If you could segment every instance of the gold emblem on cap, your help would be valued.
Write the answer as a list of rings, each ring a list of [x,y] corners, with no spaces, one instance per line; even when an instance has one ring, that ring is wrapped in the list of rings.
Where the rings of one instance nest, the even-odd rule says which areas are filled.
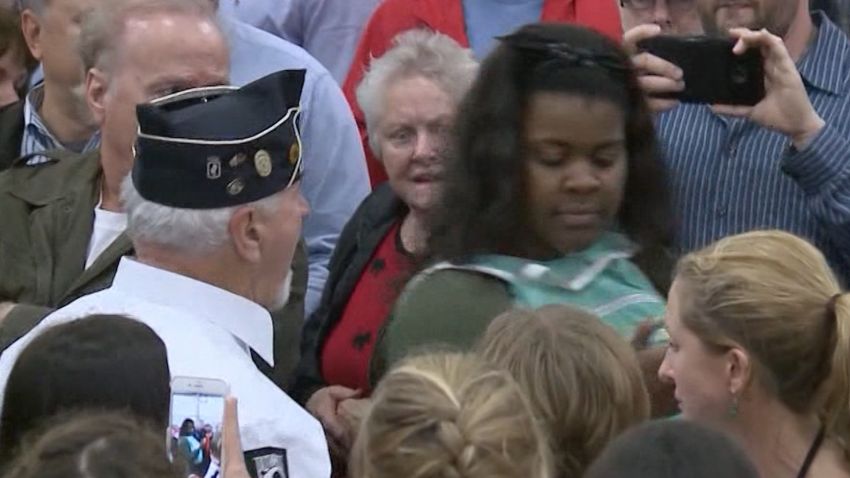
[[[259,176],[263,177],[267,177],[271,174],[272,170],[272,163],[270,154],[266,150],[260,149],[254,156],[254,165]]]
[[[291,164],[294,165],[297,163],[300,156],[300,148],[298,143],[296,141],[291,147],[289,151],[289,155],[288,159]]]
[[[240,194],[243,190],[245,185],[241,178],[236,178],[229,183],[226,188],[228,195],[234,196]]]
[[[230,167],[234,168],[238,166],[242,163],[247,160],[247,156],[243,153],[236,153],[229,161],[229,163]]]

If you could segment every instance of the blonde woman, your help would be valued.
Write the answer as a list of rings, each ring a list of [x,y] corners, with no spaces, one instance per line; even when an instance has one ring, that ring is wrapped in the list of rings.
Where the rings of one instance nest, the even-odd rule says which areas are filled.
[[[594,315],[569,306],[553,305],[533,310],[515,310],[504,313],[491,323],[479,346],[483,356],[511,373],[529,397],[533,410],[546,426],[555,456],[558,476],[562,478],[578,478],[609,441],[631,426],[647,420],[649,416],[649,399],[635,352],[611,327],[604,324]]]
[[[552,477],[550,454],[543,434],[532,415],[529,404],[518,386],[507,372],[494,369],[475,356],[460,354],[438,354],[411,358],[405,361],[385,376],[373,396],[374,402],[361,427],[352,451],[350,477],[355,478],[548,478]]]
[[[808,242],[782,231],[760,231],[729,237],[681,259],[670,294],[665,321],[672,340],[658,374],[675,384],[675,393],[684,417],[721,429],[736,439],[756,466],[760,476],[773,478],[814,477],[842,478],[850,476],[850,299],[843,293],[822,254]]]

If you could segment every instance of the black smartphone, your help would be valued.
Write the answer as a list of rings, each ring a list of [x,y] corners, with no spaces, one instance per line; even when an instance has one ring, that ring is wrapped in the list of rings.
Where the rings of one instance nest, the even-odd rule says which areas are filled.
[[[758,49],[749,49],[739,56],[732,51],[737,40],[732,39],[703,36],[657,36],[637,42],[638,48],[673,63],[682,69],[685,86],[684,91],[658,96],[677,99],[683,102],[696,103],[738,105],[755,105],[765,97],[763,56]]]

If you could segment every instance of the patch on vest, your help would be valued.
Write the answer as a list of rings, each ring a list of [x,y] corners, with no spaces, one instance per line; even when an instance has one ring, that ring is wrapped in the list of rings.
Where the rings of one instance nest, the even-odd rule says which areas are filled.
[[[286,449],[267,447],[265,448],[245,452],[245,461],[250,475],[255,478],[289,478],[288,470],[287,453]]]

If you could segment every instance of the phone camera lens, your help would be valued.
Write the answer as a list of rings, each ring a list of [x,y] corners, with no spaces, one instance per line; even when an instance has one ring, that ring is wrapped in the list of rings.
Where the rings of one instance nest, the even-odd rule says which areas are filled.
[[[738,64],[739,65],[734,65],[731,74],[731,78],[732,83],[737,85],[741,85],[746,83],[749,75],[745,66]]]

